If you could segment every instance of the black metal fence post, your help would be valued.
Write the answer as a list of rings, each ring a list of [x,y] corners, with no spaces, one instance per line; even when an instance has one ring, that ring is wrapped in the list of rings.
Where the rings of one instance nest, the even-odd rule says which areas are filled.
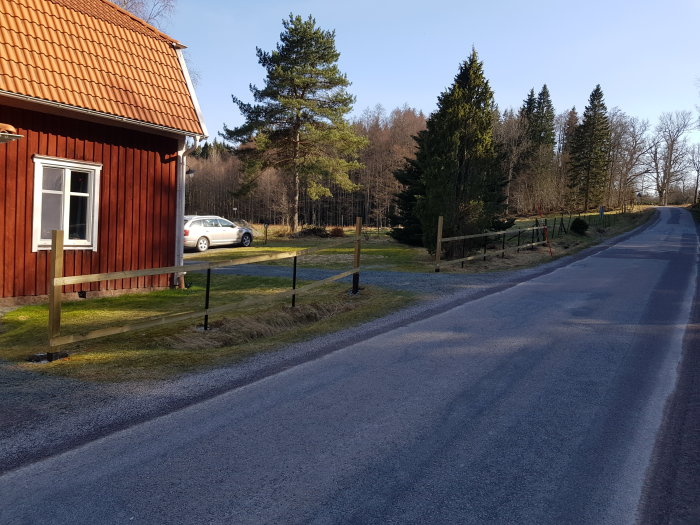
[[[353,268],[359,269],[360,265],[361,244],[362,224],[362,217],[356,217],[355,238]],[[359,270],[352,274],[352,294],[355,295],[359,293],[359,282],[360,276]]]
[[[208,312],[210,300],[210,294],[211,272],[211,268],[208,268],[207,271],[206,285],[205,300],[205,306],[204,327],[204,331],[208,330]]]
[[[504,258],[505,258],[505,253],[506,237],[506,233],[504,230],[502,237],[502,252],[501,257]]]
[[[292,289],[295,290],[296,289],[297,279],[297,257],[296,254],[293,258],[293,266],[292,285]],[[291,305],[293,309],[295,307],[296,299],[296,294],[292,293],[292,301]]]

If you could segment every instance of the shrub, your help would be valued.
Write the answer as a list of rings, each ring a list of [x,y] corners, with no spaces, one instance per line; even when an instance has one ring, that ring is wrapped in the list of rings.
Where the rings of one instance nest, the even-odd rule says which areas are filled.
[[[317,237],[326,238],[330,236],[328,232],[325,227],[319,226],[306,226],[299,231],[289,236],[292,238]]]
[[[345,236],[345,232],[343,228],[342,227],[338,227],[336,226],[331,229],[329,233],[331,237],[343,237]]]
[[[587,222],[583,219],[577,216],[572,222],[570,226],[570,230],[575,233],[579,235],[585,235],[586,232],[589,226]]]
[[[492,229],[495,231],[502,231],[506,230],[510,228],[514,225],[515,221],[515,217],[506,217],[504,218],[494,218],[492,221]]]

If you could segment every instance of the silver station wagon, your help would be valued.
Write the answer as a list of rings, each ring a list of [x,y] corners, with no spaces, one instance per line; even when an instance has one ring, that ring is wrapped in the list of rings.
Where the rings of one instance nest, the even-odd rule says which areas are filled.
[[[211,246],[230,245],[238,244],[245,247],[249,247],[253,240],[253,230],[246,221],[238,219],[231,221],[218,216],[201,216],[185,215],[184,220],[184,248],[195,248],[202,253]]]

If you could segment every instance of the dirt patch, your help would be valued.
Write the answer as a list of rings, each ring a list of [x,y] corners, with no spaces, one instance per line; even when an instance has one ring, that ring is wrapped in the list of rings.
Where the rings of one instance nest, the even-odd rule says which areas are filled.
[[[182,333],[164,338],[164,342],[167,347],[180,350],[194,350],[210,348],[219,348],[248,342],[261,338],[270,337],[300,326],[317,322],[354,309],[356,305],[350,301],[300,305],[294,308],[284,307],[273,312],[263,312],[258,315],[245,315],[215,320],[209,324],[209,330],[205,331],[201,327],[193,328]]]

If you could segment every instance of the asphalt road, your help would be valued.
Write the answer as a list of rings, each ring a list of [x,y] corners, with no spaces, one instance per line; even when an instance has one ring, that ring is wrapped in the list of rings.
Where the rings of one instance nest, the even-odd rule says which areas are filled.
[[[365,340],[167,415],[122,430],[69,451],[0,475],[0,523],[633,523],[667,397],[673,392],[697,278],[698,239],[689,213],[678,209],[662,209],[654,225],[596,254],[517,285]]]

